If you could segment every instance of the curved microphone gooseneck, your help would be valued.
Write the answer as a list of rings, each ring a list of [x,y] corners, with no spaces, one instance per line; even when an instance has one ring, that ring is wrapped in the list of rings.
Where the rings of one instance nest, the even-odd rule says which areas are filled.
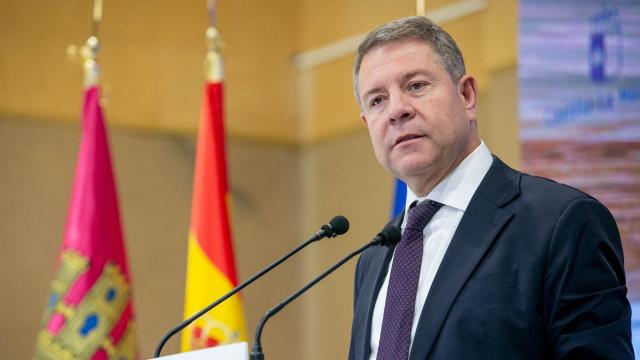
[[[308,245],[326,237],[331,238],[341,235],[347,232],[349,228],[349,221],[343,216],[339,215],[332,218],[328,224],[323,225],[319,231],[315,233],[305,242],[298,246],[293,250],[275,261],[221,297],[192,316],[180,323],[165,334],[158,344],[153,357],[159,357],[164,346],[169,339],[206,313],[220,304],[277,266]]]
[[[323,272],[323,273],[264,314],[259,323],[256,329],[254,342],[249,360],[264,360],[264,355],[262,351],[261,340],[262,331],[267,320],[284,308],[287,305],[334,271],[355,256],[359,254],[368,248],[377,245],[391,247],[398,243],[401,237],[401,231],[397,226],[387,225],[374,239],[362,247],[348,255],[334,265]]]

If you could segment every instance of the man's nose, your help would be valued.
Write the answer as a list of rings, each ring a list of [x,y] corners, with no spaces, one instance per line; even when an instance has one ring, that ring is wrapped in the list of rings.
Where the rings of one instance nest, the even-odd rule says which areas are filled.
[[[406,121],[412,119],[415,115],[415,110],[408,98],[407,99],[405,94],[397,94],[390,97],[389,111],[388,115],[391,122],[402,121]]]

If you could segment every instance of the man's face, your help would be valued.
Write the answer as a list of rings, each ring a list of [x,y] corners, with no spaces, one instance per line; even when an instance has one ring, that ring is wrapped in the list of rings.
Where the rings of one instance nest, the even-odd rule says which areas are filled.
[[[419,195],[422,189],[430,190],[461,162],[479,143],[475,121],[476,84],[472,77],[465,75],[458,83],[454,83],[430,46],[417,40],[408,40],[379,46],[369,51],[363,59],[359,74],[359,94],[362,105],[361,116],[368,128],[376,157],[385,168],[404,181]]]

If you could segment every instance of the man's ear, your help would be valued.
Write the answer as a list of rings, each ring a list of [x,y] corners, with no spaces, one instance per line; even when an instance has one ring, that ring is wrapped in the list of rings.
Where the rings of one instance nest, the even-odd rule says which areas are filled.
[[[477,87],[477,83],[475,79],[472,75],[466,74],[459,80],[458,87],[459,93],[465,105],[466,109],[475,113],[477,106],[478,96]]]
[[[362,120],[367,128],[368,128],[368,123],[366,118],[364,114],[364,113],[361,112],[360,115],[361,120]]]

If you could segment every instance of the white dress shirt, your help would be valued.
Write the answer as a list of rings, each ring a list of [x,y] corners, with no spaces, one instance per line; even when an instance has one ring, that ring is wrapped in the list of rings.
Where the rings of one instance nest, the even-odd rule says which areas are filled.
[[[425,227],[423,233],[423,253],[417,291],[411,334],[411,342],[413,342],[419,318],[430,288],[447,249],[466,209],[480,183],[488,171],[493,161],[492,156],[485,143],[481,142],[479,146],[460,163],[458,167],[434,188],[427,196],[419,198],[408,188],[405,210],[405,215],[411,204],[416,200],[420,202],[427,199],[439,202],[444,205],[433,217]],[[393,263],[393,257],[378,295],[373,312],[370,344],[371,348],[370,360],[376,360],[381,331],[390,273]],[[403,231],[407,221],[406,215],[402,224]]]

